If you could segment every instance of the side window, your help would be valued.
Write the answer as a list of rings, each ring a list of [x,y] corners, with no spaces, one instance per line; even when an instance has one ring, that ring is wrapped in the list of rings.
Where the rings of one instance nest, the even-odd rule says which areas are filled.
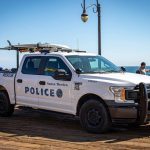
[[[24,62],[22,69],[22,73],[24,74],[28,74],[37,75],[38,73],[38,69],[39,69],[42,58],[40,57],[27,57]]]
[[[67,66],[60,58],[56,57],[48,57],[48,59],[47,59],[44,71],[44,75],[51,76],[53,77],[56,70],[57,71],[59,69],[65,70],[66,74],[69,74],[67,75],[71,74],[71,72]]]

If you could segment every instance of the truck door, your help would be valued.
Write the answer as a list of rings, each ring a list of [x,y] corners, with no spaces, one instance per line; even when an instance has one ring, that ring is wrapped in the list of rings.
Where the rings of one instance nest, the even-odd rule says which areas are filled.
[[[71,77],[72,79],[72,74],[70,70],[61,58],[52,56],[46,56],[46,60],[44,69],[43,73],[44,74],[40,76],[39,81],[39,85],[41,92],[39,95],[39,107],[42,108],[49,110],[57,111],[62,112],[70,113],[73,111],[71,106],[72,92],[71,94],[72,89],[71,82],[72,82]],[[66,74],[67,78],[64,78],[64,76],[56,78],[55,79],[55,74],[58,70],[61,71]]]
[[[25,105],[30,106],[34,106],[34,107],[38,106],[38,90],[37,92],[38,87],[39,75],[38,77],[39,71],[39,69],[42,61],[42,57],[38,56],[29,56],[31,57],[26,57],[24,61],[23,62],[22,68],[20,67],[17,74],[15,82],[16,94],[16,98],[17,104]]]

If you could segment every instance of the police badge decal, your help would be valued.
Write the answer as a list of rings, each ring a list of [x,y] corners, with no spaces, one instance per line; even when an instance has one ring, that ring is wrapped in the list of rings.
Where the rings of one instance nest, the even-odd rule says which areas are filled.
[[[58,98],[62,98],[63,94],[62,90],[60,89],[59,88],[56,92],[56,94]]]

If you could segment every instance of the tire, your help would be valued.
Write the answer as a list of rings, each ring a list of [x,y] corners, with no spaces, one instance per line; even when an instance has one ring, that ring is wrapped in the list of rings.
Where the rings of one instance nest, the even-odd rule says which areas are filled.
[[[96,100],[89,100],[83,104],[80,110],[80,115],[79,113],[80,121],[80,122],[83,128],[89,132],[92,133],[104,133],[108,131],[110,129],[111,125],[111,120],[108,114],[108,112],[105,106],[100,102]]]
[[[14,111],[14,105],[10,104],[10,101],[6,93],[4,92],[0,92],[0,116],[3,117],[8,117],[12,115]]]

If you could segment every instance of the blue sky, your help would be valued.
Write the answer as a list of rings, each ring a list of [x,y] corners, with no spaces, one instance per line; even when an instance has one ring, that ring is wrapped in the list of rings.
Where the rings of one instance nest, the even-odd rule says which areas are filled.
[[[14,44],[45,42],[63,44],[67,45],[73,48],[79,48],[86,51],[90,52],[97,53],[97,15],[93,13],[92,9],[88,9],[89,19],[87,23],[83,23],[80,18],[82,11],[81,4],[82,0],[0,0],[0,47],[3,47],[7,45],[6,40],[10,40]],[[102,24],[102,55],[116,64],[125,66],[130,65],[138,65],[141,61],[145,61],[150,66],[150,0],[100,0],[101,5],[102,9],[102,16],[101,20]],[[15,65],[15,52],[0,52],[0,66],[5,67],[11,67]],[[87,5],[91,4],[96,2],[96,0],[86,0]]]

